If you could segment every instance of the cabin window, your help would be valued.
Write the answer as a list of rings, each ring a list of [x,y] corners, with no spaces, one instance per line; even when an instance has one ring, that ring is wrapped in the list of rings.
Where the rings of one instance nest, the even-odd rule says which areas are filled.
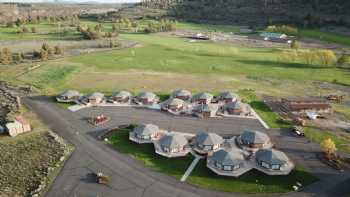
[[[271,166],[272,170],[280,170],[280,165],[273,165]]]
[[[232,166],[225,165],[224,167],[223,165],[223,170],[226,171],[232,171],[233,170]]]
[[[261,161],[261,166],[265,168],[270,169],[270,165],[268,163],[262,162]]]

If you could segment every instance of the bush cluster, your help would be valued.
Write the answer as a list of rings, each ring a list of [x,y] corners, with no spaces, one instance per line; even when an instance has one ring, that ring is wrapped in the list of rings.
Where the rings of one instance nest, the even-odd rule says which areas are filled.
[[[272,26],[267,26],[267,29],[266,27],[265,31],[270,32],[281,33],[289,35],[294,35],[294,36],[298,35],[298,30],[297,28],[286,25],[277,26],[275,25],[270,25]]]

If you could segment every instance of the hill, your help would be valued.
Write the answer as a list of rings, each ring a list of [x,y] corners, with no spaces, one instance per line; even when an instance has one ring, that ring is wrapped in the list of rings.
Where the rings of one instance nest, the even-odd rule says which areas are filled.
[[[350,9],[350,1],[342,0],[264,0],[186,0],[144,0],[141,5],[148,7],[168,9],[170,14],[182,19],[195,22],[220,22],[240,24],[261,25],[268,23],[290,23],[307,26],[336,25],[344,26],[345,25],[350,26],[350,12],[347,11]]]

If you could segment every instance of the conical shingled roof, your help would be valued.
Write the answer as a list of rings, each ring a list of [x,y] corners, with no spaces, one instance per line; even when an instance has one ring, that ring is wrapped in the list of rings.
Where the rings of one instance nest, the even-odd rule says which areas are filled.
[[[195,137],[195,141],[199,144],[206,145],[215,145],[222,144],[224,140],[223,139],[222,137],[214,133],[199,132]]]
[[[233,149],[229,149],[231,150],[221,150],[214,152],[212,156],[211,157],[212,160],[220,163],[223,165],[233,166],[242,164],[245,161],[243,156],[241,152],[237,150]]]
[[[187,139],[182,135],[178,134],[170,134],[163,136],[159,141],[159,145],[166,147],[168,147],[170,149],[177,148],[181,148],[187,145],[188,143]]]
[[[151,124],[142,124],[138,126],[133,129],[133,131],[135,134],[142,135],[152,135],[159,131],[159,127],[155,125]]]
[[[255,157],[256,155],[256,160],[259,162],[263,162],[267,163],[271,165],[282,165],[288,162],[289,160],[289,158],[283,152],[273,149],[261,149],[257,151]]]
[[[264,144],[270,141],[270,139],[267,134],[257,131],[244,131],[241,135],[240,137],[242,141],[244,141],[250,144]]]

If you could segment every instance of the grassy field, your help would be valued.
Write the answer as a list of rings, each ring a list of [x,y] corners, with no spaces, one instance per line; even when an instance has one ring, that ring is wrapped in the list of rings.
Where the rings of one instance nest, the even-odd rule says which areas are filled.
[[[297,167],[290,175],[274,177],[265,175],[256,171],[253,171],[246,174],[239,178],[230,178],[218,176],[216,175],[206,168],[205,160],[202,160],[196,167],[192,174],[188,177],[187,182],[193,185],[204,188],[228,192],[253,193],[278,193],[287,192],[292,190],[292,186],[297,181],[301,182],[304,185],[308,185],[318,180],[316,178],[304,171],[301,167]],[[120,152],[127,154],[151,168],[158,171],[162,172],[180,179],[190,164],[193,158],[190,156],[182,158],[176,158],[170,159],[157,155],[154,151],[153,144],[146,144],[140,145],[129,141],[128,136],[129,129],[123,129],[115,132],[109,139],[109,143]]]
[[[0,167],[0,196],[31,196],[29,193],[37,188],[42,180],[46,179],[49,183],[55,176],[48,171],[48,168],[56,169],[56,165],[64,151],[60,143],[54,140],[52,136],[48,134],[47,129],[37,118],[33,113],[24,110],[23,114],[31,123],[33,131],[29,133],[23,134],[13,138],[6,136],[0,136],[0,150],[1,154]]]
[[[153,144],[143,144],[139,145],[130,141],[129,140],[129,129],[123,129],[115,132],[109,139],[109,143],[112,145],[120,152],[130,155],[137,160],[141,162],[145,165],[153,169],[170,175],[180,179],[187,168],[191,163],[193,159],[191,155],[181,159],[169,159],[161,156],[155,153],[154,149]]]
[[[331,43],[335,43],[340,44],[345,46],[350,47],[350,37],[342,34],[330,32],[321,31],[317,29],[301,29],[300,28],[299,33],[301,37],[311,38],[327,42]]]

